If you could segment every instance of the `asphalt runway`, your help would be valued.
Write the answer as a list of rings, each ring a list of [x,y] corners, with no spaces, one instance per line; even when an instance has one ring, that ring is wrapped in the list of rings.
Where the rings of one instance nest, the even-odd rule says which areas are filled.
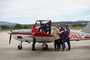
[[[36,43],[36,47],[37,51],[32,51],[31,49],[32,43],[29,44],[25,42],[23,44],[23,49],[22,50],[18,50],[17,47],[18,46],[20,42],[16,40],[13,38],[12,39],[10,46],[9,43],[9,34],[6,32],[0,32],[0,60],[90,60],[90,40],[76,41],[71,41],[71,49],[72,47],[71,51],[55,51],[54,48],[53,43],[48,43],[49,48],[50,49],[46,51],[42,49],[42,44]],[[66,45],[67,47],[67,44]]]

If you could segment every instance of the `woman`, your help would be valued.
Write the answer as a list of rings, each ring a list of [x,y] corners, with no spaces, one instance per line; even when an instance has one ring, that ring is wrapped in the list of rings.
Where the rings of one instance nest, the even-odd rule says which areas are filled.
[[[66,37],[65,30],[62,26],[60,30],[61,31],[62,31],[64,32],[60,34],[60,39],[62,46],[62,50],[60,51],[65,51],[65,45]]]
[[[53,31],[53,34],[55,38],[54,44],[55,48],[55,50],[59,50],[59,44],[60,38],[59,34],[60,34],[64,31],[59,32],[59,30],[58,25],[56,25]]]

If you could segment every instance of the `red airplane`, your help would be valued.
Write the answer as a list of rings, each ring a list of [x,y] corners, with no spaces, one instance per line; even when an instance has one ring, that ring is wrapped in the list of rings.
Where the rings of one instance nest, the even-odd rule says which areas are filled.
[[[16,40],[21,41],[20,45],[18,45],[18,48],[20,50],[22,49],[22,42],[27,42],[29,43],[33,41],[32,36],[36,37],[36,42],[38,42],[38,43],[42,43],[42,47],[48,49],[48,46],[47,43],[50,43],[53,42],[55,39],[54,39],[55,37],[52,35],[52,30],[51,29],[55,28],[51,26],[51,21],[50,20],[37,20],[37,22],[39,22],[40,23],[40,27],[38,28],[39,29],[39,32],[36,33],[32,33],[32,30],[13,30],[13,31],[9,31],[9,34],[10,34],[9,45],[11,41],[11,38],[13,34],[13,36]],[[87,25],[81,32],[78,31],[71,30],[71,40],[73,40],[73,41],[77,41],[77,40],[86,40],[86,39],[90,39],[90,24]],[[48,33],[43,33],[41,28],[43,24],[49,22],[50,23],[50,25],[49,25],[51,27],[51,29],[48,29]],[[43,22],[45,22],[43,23]],[[50,33],[48,34],[48,33]]]

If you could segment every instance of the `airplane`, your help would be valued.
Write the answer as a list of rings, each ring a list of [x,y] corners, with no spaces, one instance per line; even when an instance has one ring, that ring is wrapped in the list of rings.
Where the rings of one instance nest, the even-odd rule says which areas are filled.
[[[18,48],[20,51],[22,48],[22,44],[23,42],[27,42],[28,43],[33,42],[32,36],[36,37],[36,42],[41,43],[42,43],[43,50],[44,49],[48,49],[48,47],[47,43],[50,43],[54,41],[55,39],[55,38],[52,34],[52,29],[55,27],[51,26],[51,20],[38,20],[36,21],[41,24],[40,25],[38,28],[39,32],[35,33],[32,33],[32,30],[28,29],[30,30],[17,30],[9,31],[8,33],[10,34],[9,43],[10,45],[12,34],[13,36],[16,40],[20,41],[20,45],[19,43]],[[73,41],[77,41],[82,40],[90,39],[90,27],[89,29],[90,25],[90,22],[81,32],[77,31],[71,30],[71,39],[69,40]],[[50,25],[51,29],[48,29],[48,33],[43,33],[41,28],[43,24],[47,23],[48,21],[50,23],[49,27]]]

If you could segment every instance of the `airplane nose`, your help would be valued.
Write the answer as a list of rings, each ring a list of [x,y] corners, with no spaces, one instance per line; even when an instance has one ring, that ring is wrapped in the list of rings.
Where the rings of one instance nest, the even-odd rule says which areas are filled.
[[[10,31],[8,31],[8,34],[12,34],[12,32]]]

